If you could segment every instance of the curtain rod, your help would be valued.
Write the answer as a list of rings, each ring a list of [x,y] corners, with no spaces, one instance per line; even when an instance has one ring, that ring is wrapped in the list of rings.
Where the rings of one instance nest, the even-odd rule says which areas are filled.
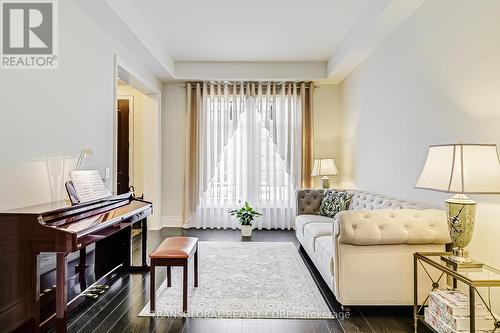
[[[186,87],[186,84],[189,83],[192,85],[192,89],[196,89],[196,84],[205,84],[209,87],[211,84],[218,85],[226,85],[231,86],[236,85],[236,87],[241,87],[242,85],[255,84],[257,87],[259,83],[263,86],[266,86],[270,84],[274,84],[278,87],[291,85],[295,83],[299,88],[302,83],[304,83],[306,90],[312,86],[317,87],[312,81],[299,81],[295,82],[287,81],[260,81],[262,82],[256,81],[231,81],[233,82],[227,81],[192,81],[184,83],[183,87]]]

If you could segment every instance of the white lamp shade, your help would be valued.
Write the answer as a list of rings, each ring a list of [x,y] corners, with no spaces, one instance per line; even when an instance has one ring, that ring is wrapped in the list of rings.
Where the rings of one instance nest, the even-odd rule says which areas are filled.
[[[496,144],[450,144],[448,145],[438,145],[430,146],[426,161],[421,174],[415,186],[417,188],[428,189],[451,193],[469,193],[474,194],[500,193],[500,165],[497,148]]]
[[[87,149],[83,149],[81,152],[82,154],[89,155],[93,155],[93,150],[90,148],[85,148]]]
[[[333,159],[315,159],[312,171],[311,176],[321,176],[334,175],[338,175],[339,173],[337,168]]]

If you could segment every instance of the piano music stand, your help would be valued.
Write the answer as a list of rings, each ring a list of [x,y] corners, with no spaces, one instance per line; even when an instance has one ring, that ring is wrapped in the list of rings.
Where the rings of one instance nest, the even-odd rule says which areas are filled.
[[[65,183],[65,187],[69,198],[71,203],[71,205],[75,205],[79,203],[80,202],[77,195],[75,188],[72,181],[69,181]]]

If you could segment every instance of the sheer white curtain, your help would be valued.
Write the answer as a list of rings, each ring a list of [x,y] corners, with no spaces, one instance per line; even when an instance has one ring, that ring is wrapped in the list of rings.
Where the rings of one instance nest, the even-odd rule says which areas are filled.
[[[299,92],[300,88],[297,84],[257,83],[238,84],[234,83],[221,84],[200,85],[195,88],[201,100],[198,110],[197,145],[199,199],[186,227],[213,228],[235,228],[239,226],[227,212],[231,209],[237,208],[247,201],[264,215],[253,225],[260,229],[292,229],[295,212],[295,191],[300,187],[301,177],[301,100]]]

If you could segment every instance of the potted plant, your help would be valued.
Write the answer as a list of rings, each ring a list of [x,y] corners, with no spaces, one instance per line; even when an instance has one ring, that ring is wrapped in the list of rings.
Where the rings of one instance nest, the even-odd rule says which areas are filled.
[[[235,217],[239,222],[241,226],[242,236],[246,237],[250,237],[252,232],[252,221],[258,216],[262,216],[262,214],[256,211],[246,202],[241,208],[237,210],[233,210],[229,211],[229,214]]]

